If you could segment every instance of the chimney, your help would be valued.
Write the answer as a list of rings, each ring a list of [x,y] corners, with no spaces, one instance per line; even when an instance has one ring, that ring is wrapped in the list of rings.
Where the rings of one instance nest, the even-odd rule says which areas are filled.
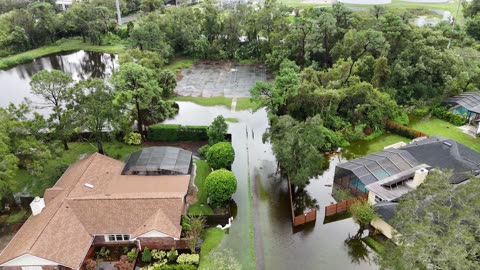
[[[426,178],[428,174],[428,170],[424,168],[422,168],[416,171],[413,179],[413,183],[412,183],[414,188],[415,188],[422,184]]]
[[[41,213],[43,209],[44,207],[45,209],[45,204],[44,199],[39,197],[35,197],[33,201],[30,204],[31,209],[33,217]]]

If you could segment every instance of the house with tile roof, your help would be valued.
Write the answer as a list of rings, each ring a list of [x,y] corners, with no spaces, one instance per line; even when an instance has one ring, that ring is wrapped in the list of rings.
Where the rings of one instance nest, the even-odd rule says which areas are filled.
[[[480,176],[480,153],[451,139],[433,136],[433,137],[416,139],[408,144],[404,143],[387,146],[384,150],[337,165],[335,170],[334,185],[344,189],[348,189],[352,194],[359,195],[368,194],[369,203],[374,205],[381,218],[372,222],[372,226],[376,228],[389,238],[393,235],[394,229],[389,224],[399,199],[405,194],[422,184],[431,169],[445,169],[453,171],[449,183],[456,185],[468,180],[473,176]]]
[[[146,173],[131,174],[123,172],[131,159],[127,159],[127,164],[97,153],[72,164],[53,187],[46,190],[43,198],[36,198],[32,203],[32,215],[21,228],[0,255],[0,269],[9,269],[37,270],[44,269],[80,269],[87,253],[96,244],[121,243],[135,243],[140,249],[143,245],[160,244],[166,249],[175,248],[181,236],[181,216],[185,213],[186,205],[185,199],[191,180],[191,152],[171,147],[156,147],[151,149],[145,149],[131,155],[143,156],[150,158],[143,161],[152,165],[156,164],[157,169],[171,171],[182,170],[176,174]]]

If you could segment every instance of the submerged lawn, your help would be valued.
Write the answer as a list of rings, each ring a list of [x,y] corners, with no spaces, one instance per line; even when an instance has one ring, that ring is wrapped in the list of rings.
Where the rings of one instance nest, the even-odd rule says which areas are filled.
[[[208,196],[206,191],[204,187],[205,178],[208,176],[211,171],[210,167],[206,161],[199,159],[195,161],[196,167],[195,185],[196,185],[198,189],[197,198],[197,202],[189,207],[188,214],[191,215],[208,215],[213,214],[213,210],[207,205],[207,200]]]
[[[203,232],[203,240],[204,240],[201,245],[200,256],[200,264],[199,269],[202,270],[214,270],[210,268],[210,262],[208,256],[212,251],[220,245],[225,234],[225,231],[221,229],[217,228],[209,228]]]
[[[394,134],[387,132],[373,139],[369,140],[361,140],[355,141],[350,143],[350,146],[346,147],[343,151],[344,156],[351,159],[362,156],[379,151],[384,149],[384,147],[401,141],[406,142],[410,142],[411,140],[407,138]]]
[[[454,140],[463,144],[468,147],[480,152],[480,138],[476,138],[467,134],[463,133],[459,128],[452,124],[448,122],[439,119],[433,118],[427,118],[416,121],[413,121],[409,126],[412,128],[425,133],[431,136],[437,136],[446,137]]]
[[[178,96],[174,98],[177,101],[186,101],[195,103],[202,106],[225,106],[230,109],[231,108],[232,98],[227,98],[222,96],[216,97],[200,97],[182,96]]]
[[[125,51],[127,45],[122,43],[114,45],[104,45],[106,46],[93,45],[89,43],[84,43],[81,38],[71,38],[58,41],[54,44],[42,47],[14,55],[8,56],[0,59],[0,69],[7,69],[16,65],[33,61],[33,59],[45,56],[50,54],[69,51],[76,51],[81,50],[97,52],[108,53],[112,53],[117,54]]]
[[[48,161],[45,168],[46,172],[51,172],[53,175],[56,168],[60,165],[67,166],[78,160],[82,157],[97,151],[96,145],[85,142],[76,142],[72,143],[69,143],[70,150],[66,151],[62,151],[58,157],[52,160]],[[14,192],[26,191],[29,192],[34,196],[42,196],[44,190],[54,185],[58,179],[54,177],[45,181],[40,181],[25,170],[17,170],[13,180],[16,184],[14,187]],[[124,160],[129,154],[142,148],[141,146],[134,146],[125,144],[121,142],[108,142],[103,145],[107,155],[118,160]]]

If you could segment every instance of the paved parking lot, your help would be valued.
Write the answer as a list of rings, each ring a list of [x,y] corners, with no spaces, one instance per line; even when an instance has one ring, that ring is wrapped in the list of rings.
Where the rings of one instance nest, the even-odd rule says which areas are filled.
[[[231,97],[250,97],[249,89],[258,81],[266,81],[270,79],[267,74],[266,68],[258,65],[242,65],[220,64],[197,64],[181,72],[182,79],[178,81],[175,92],[179,95],[183,96],[204,97],[220,96]]]

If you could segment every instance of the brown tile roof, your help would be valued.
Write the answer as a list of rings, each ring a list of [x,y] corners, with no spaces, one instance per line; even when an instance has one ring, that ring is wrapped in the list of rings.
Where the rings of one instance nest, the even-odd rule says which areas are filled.
[[[95,234],[123,233],[130,234],[134,237],[152,230],[156,230],[171,236],[179,238],[181,232],[180,219],[184,209],[184,197],[187,192],[190,179],[190,175],[176,176],[120,176],[124,163],[99,154],[93,154],[88,157],[72,164],[53,187],[45,191],[44,197],[46,205],[41,214],[35,216],[31,216],[0,255],[0,265],[24,254],[29,254],[53,261],[65,266],[75,269],[80,266]],[[85,186],[86,183],[93,185],[93,189]]]

